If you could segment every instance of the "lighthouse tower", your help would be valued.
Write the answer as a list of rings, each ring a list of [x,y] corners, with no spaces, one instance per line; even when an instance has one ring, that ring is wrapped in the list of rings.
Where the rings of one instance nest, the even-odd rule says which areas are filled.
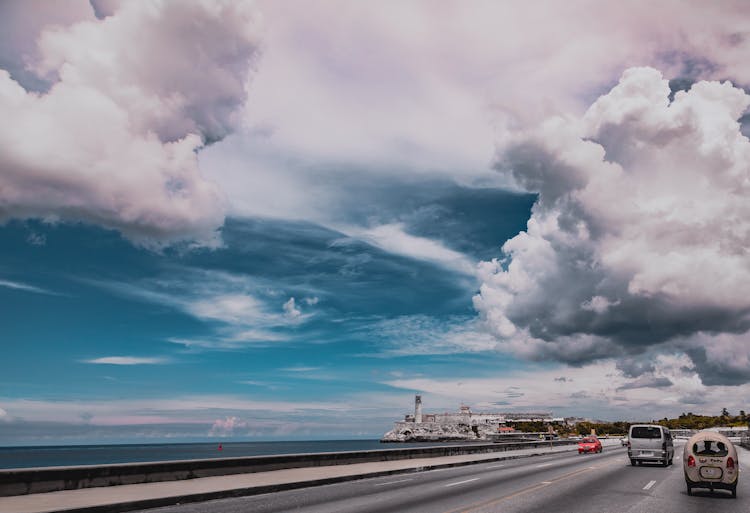
[[[415,411],[414,422],[417,423],[421,423],[422,421],[422,402],[421,395],[416,395],[415,398]]]

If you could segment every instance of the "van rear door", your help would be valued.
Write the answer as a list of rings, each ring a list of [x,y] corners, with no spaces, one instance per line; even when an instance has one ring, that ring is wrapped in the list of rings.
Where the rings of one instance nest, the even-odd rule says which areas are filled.
[[[663,430],[658,426],[631,426],[630,435],[629,439],[631,444],[632,457],[637,458],[656,458],[661,457],[663,438]]]

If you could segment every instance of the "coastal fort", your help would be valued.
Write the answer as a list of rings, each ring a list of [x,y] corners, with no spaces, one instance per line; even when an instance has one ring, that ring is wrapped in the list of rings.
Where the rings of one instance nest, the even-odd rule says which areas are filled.
[[[405,415],[404,420],[395,422],[394,427],[382,437],[381,442],[461,441],[472,440],[490,440],[501,434],[515,432],[508,424],[515,422],[541,422],[546,423],[563,422],[562,418],[553,418],[551,413],[483,412],[473,412],[469,406],[462,405],[458,412],[428,413],[423,413],[421,395],[416,395],[414,413]]]

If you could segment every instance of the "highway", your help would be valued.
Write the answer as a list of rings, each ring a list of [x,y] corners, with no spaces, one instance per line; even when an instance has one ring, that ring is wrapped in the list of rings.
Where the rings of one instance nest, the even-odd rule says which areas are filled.
[[[586,513],[661,513],[750,512],[750,478],[741,473],[737,499],[722,491],[695,490],[693,497],[686,494],[682,468],[682,444],[675,447],[674,465],[666,468],[654,465],[631,466],[624,447],[606,447],[602,454],[581,455],[569,453],[374,478],[249,497],[225,499],[146,510],[151,513],[274,513],[291,511],[305,513],[518,513],[525,512]],[[750,469],[750,452],[738,447],[741,469]]]

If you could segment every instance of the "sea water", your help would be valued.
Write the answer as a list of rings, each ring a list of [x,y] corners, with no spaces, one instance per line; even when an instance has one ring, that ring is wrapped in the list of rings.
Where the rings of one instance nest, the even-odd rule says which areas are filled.
[[[454,444],[398,443],[381,443],[377,440],[325,440],[319,441],[224,442],[196,443],[145,444],[95,445],[0,447],[0,469],[84,465],[101,465],[106,464],[163,461],[270,455],[394,449],[413,447],[442,446]]]

